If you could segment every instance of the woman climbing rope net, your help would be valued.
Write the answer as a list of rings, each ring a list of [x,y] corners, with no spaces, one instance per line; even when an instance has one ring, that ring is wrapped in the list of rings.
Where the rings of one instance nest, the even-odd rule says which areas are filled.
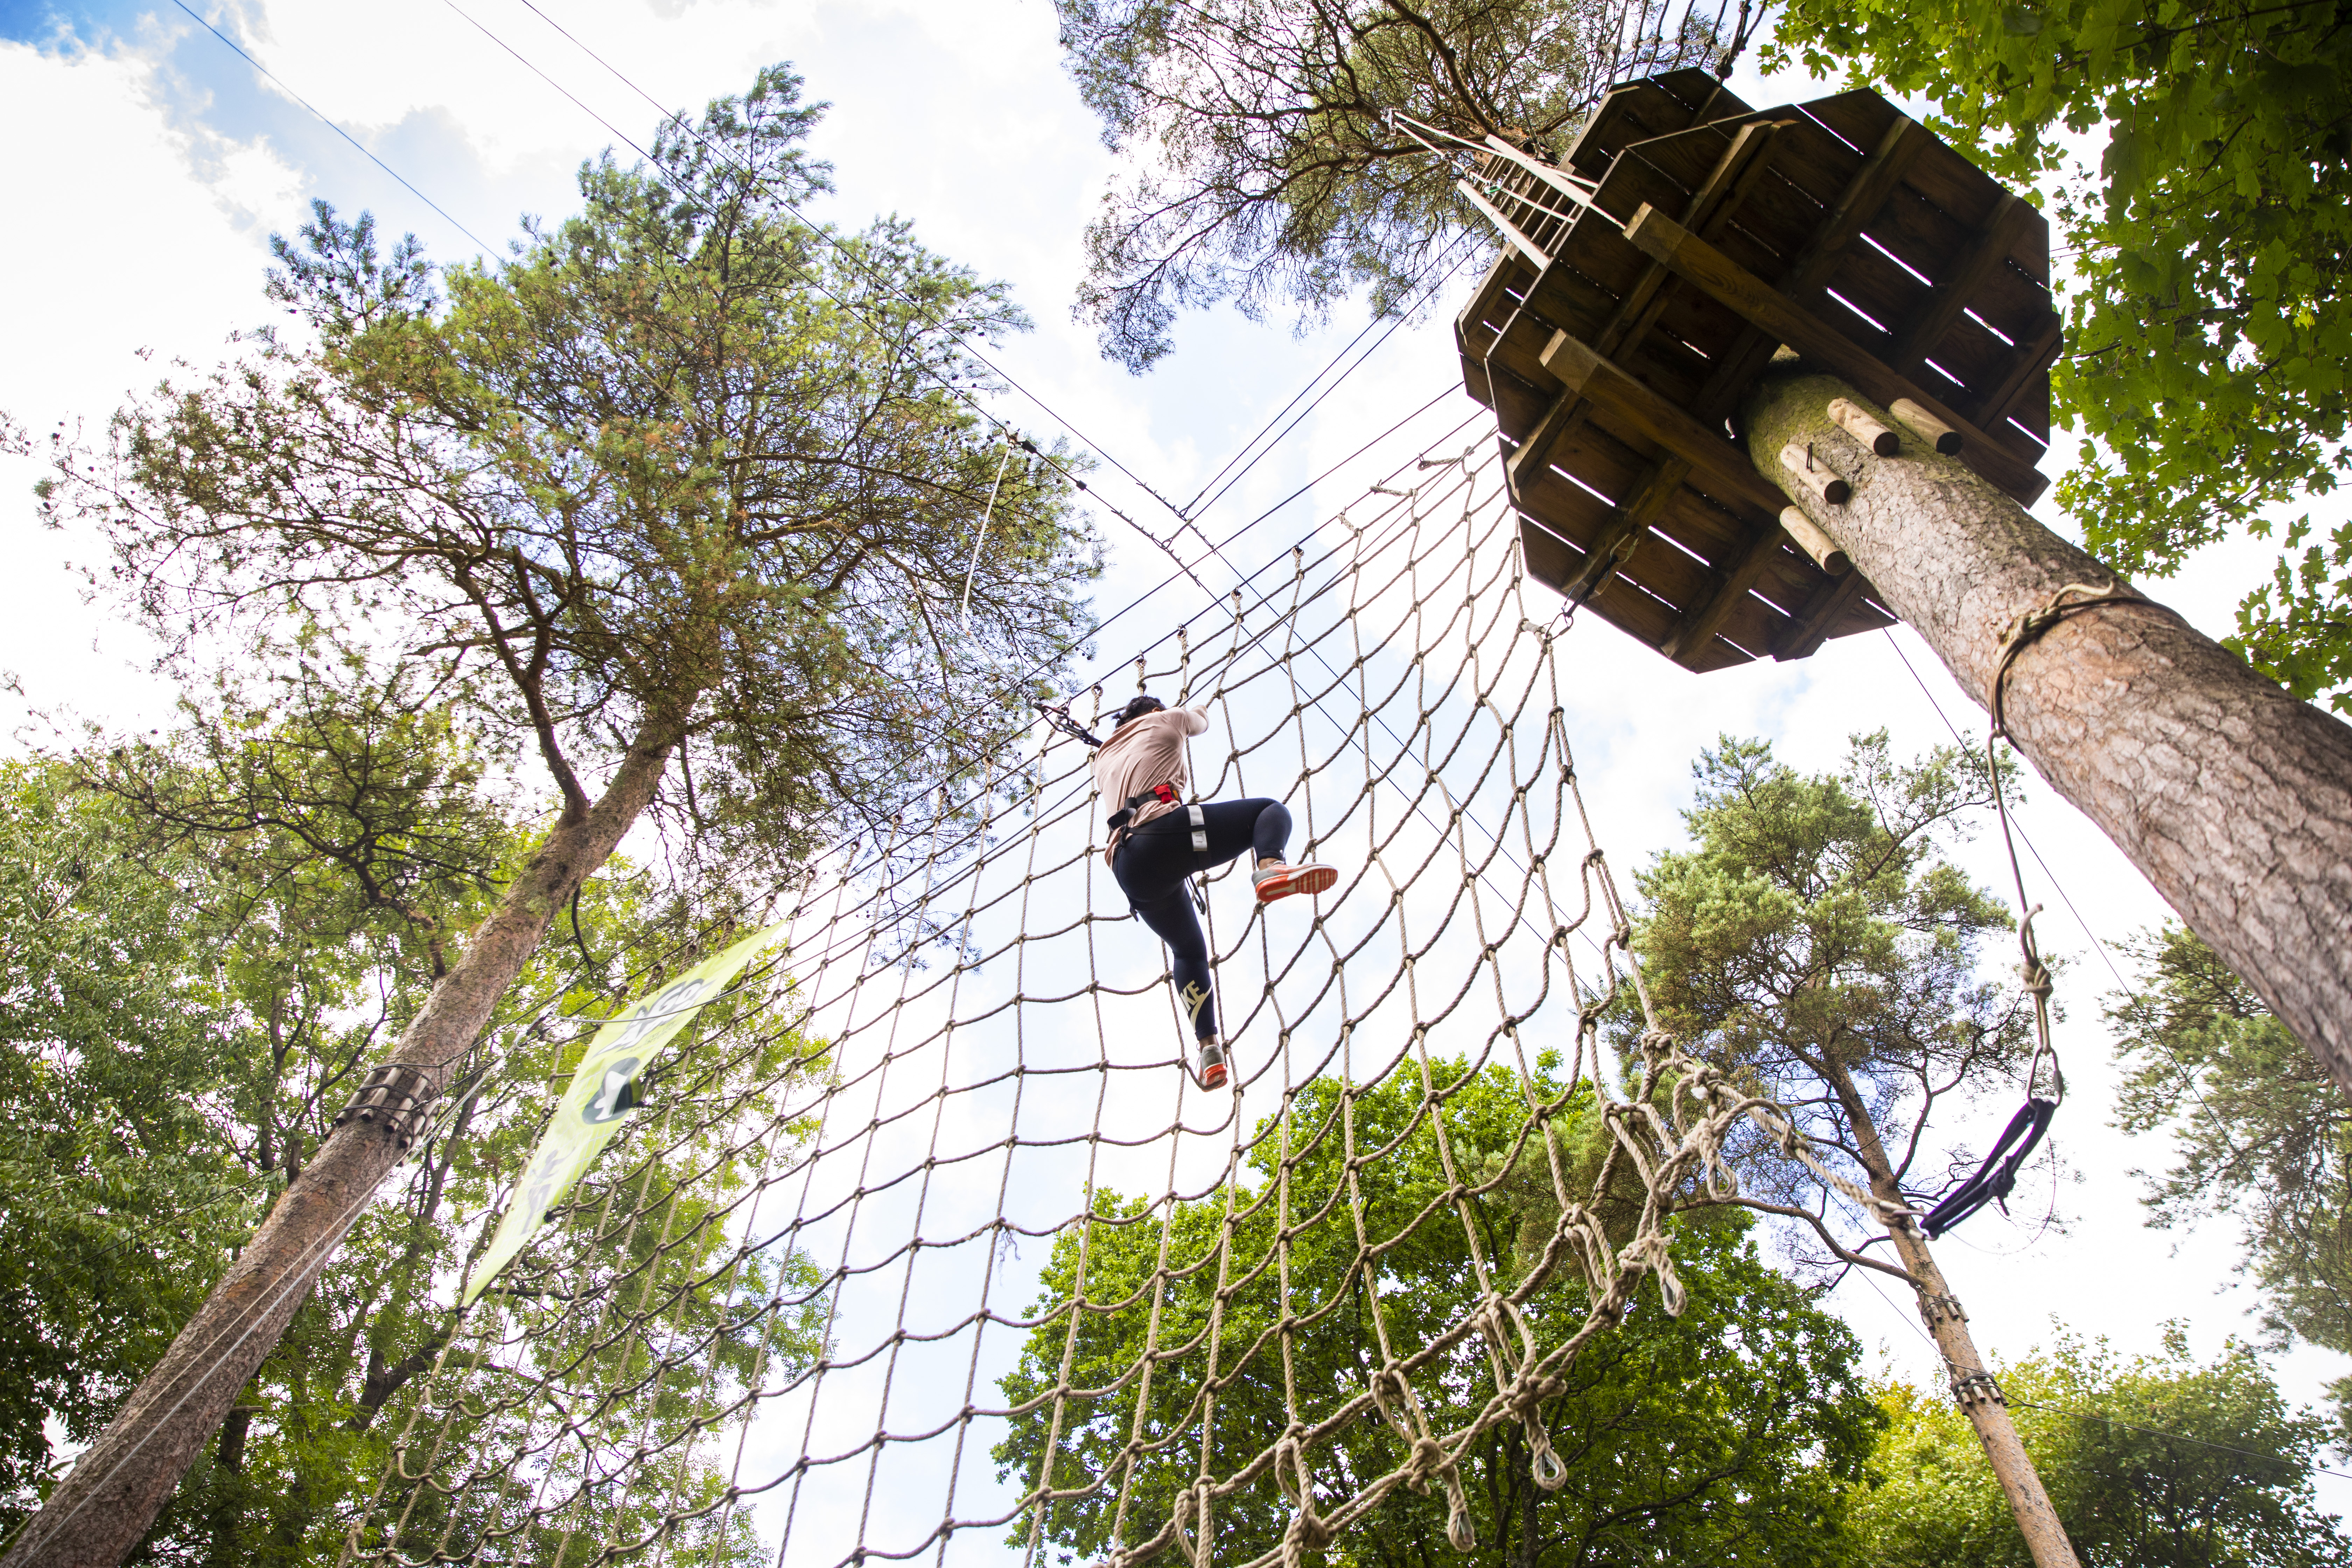
[[[1264,797],[1188,805],[1181,798],[1189,780],[1184,741],[1209,727],[1205,709],[1168,709],[1158,698],[1140,694],[1127,704],[1112,734],[1097,745],[1092,766],[1102,800],[1120,804],[1108,820],[1112,835],[1104,858],[1137,914],[1168,945],[1171,982],[1198,1041],[1200,1083],[1213,1090],[1227,1081],[1227,1050],[1218,1028],[1207,942],[1186,887],[1188,878],[1224,865],[1248,849],[1256,855],[1252,884],[1261,905],[1296,894],[1318,895],[1336,884],[1336,869],[1315,863],[1289,865],[1284,858],[1293,819],[1282,803]]]

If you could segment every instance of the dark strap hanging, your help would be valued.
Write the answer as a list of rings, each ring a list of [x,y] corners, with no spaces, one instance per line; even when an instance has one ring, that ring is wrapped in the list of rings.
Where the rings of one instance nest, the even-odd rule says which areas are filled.
[[[2011,1120],[1979,1169],[1957,1189],[1942,1199],[1923,1221],[1923,1228],[1930,1238],[1939,1238],[1990,1202],[2000,1202],[2006,1215],[2005,1200],[2012,1191],[2018,1172],[2044,1135],[2058,1104],[2057,1100],[2031,1097]],[[2019,1143],[2014,1152],[2007,1152],[2012,1143]]]

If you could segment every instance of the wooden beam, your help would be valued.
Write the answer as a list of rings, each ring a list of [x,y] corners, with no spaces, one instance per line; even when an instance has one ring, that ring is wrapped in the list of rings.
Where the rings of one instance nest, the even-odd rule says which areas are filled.
[[[1897,335],[1890,363],[1898,374],[1914,375],[1990,279],[2005,264],[2020,233],[2038,216],[2032,205],[2013,194],[2005,194],[1967,250],[1958,259],[1945,280],[1936,285],[1927,303]]]
[[[1976,412],[1979,421],[1993,428],[2004,427],[2009,409],[2034,376],[2045,372],[2059,352],[2063,328],[2063,319],[2053,308],[2034,336],[2019,343],[2011,374],[1984,397]]]
[[[1681,661],[1696,649],[1703,648],[1749,593],[1781,548],[1782,533],[1777,526],[1760,531],[1753,536],[1738,560],[1723,575],[1715,592],[1705,603],[1687,613],[1659,648],[1666,657]]]
[[[1486,324],[1486,318],[1507,300],[1509,285],[1528,270],[1525,262],[1512,250],[1506,247],[1456,318],[1457,342],[1465,353],[1475,355],[1484,352],[1491,339],[1493,329]],[[1473,342],[1478,334],[1486,334],[1485,341]]]
[[[1913,162],[1932,142],[1932,136],[1906,116],[1890,126],[1782,277],[1780,287],[1794,298],[1808,298],[1825,284],[1845,249],[1898,187]],[[1711,424],[1730,411],[1730,405],[1769,362],[1780,342],[1751,325],[1726,350],[1693,410],[1703,422]]]
[[[1825,285],[1842,253],[1860,234],[1898,188],[1913,162],[1935,140],[1924,128],[1907,117],[1900,117],[1890,127],[1781,279],[1781,288],[1799,299]]]
[[[1623,229],[1630,242],[1753,323],[1765,336],[1790,346],[1843,376],[1882,407],[1907,396],[1962,434],[1968,443],[1961,459],[2027,506],[2046,489],[2048,481],[2005,445],[1996,445],[1985,432],[1807,310],[1645,203]]]
[[[1784,121],[1751,121],[1738,128],[1709,174],[1686,205],[1682,222],[1695,232],[1710,236],[1727,221],[1769,163],[1764,155]],[[1655,322],[1664,305],[1664,286],[1672,276],[1670,269],[1654,261],[1626,295],[1615,314],[1595,340],[1595,346],[1605,357],[1619,358],[1620,351],[1639,342]]]
[[[1792,622],[1777,640],[1772,652],[1776,660],[1786,661],[1811,657],[1826,638],[1830,629],[1868,589],[1867,579],[1859,572],[1852,572],[1825,584],[1801,616]]]
[[[1761,475],[1744,451],[1724,436],[1712,431],[1581,342],[1563,333],[1555,333],[1542,353],[1543,368],[1621,426],[1690,465],[1719,497],[1775,516],[1786,502],[1781,491]]]
[[[1774,136],[1790,121],[1752,121],[1737,128],[1713,169],[1686,205],[1684,221],[1699,232],[1711,234],[1730,217],[1769,163],[1765,155]],[[1672,276],[1670,269],[1654,261],[1623,298],[1596,339],[1597,352],[1612,359],[1650,331],[1664,305],[1663,288]],[[1580,426],[1591,405],[1573,389],[1565,391],[1508,460],[1508,479],[1516,489],[1522,468],[1541,471],[1555,446]],[[1541,284],[1541,279],[1528,290],[1531,300]]]
[[[1506,461],[1506,477],[1516,500],[1524,469],[1539,476],[1548,465],[1551,451],[1584,422],[1592,405],[1577,389],[1565,389],[1554,398],[1540,419]]]
[[[1670,456],[1650,468],[1633,492],[1619,504],[1608,525],[1593,540],[1582,569],[1564,591],[1573,602],[1583,603],[1598,593],[1606,579],[1629,562],[1648,527],[1670,501],[1692,471],[1689,463]]]

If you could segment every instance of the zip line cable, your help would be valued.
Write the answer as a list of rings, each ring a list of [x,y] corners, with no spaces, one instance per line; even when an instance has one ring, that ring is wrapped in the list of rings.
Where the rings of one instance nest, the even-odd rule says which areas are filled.
[[[1234,473],[1202,506],[1213,507],[1288,437],[1380,349],[1410,318],[1401,313],[1390,321],[1379,340],[1318,395],[1265,447]],[[1471,257],[1464,256],[1432,285],[1431,292],[1452,281]]]
[[[317,108],[261,63],[245,48],[192,8],[184,0],[173,0],[179,8],[300,105],[475,244],[486,257],[497,257],[497,251],[337,122]]]
[[[1324,378],[1376,328],[1383,326],[1383,318],[1376,313],[1341,350],[1285,405],[1265,421],[1221,468],[1209,477],[1182,509],[1184,515],[1191,516],[1202,510],[1204,497],[1255,447]],[[1386,321],[1387,329],[1361,357],[1319,395],[1299,416],[1302,419],[1370,357],[1410,316],[1412,310],[1400,310]],[[1465,230],[1454,243],[1431,260],[1409,284],[1406,291],[1408,300],[1420,291],[1422,280],[1452,251],[1478,237],[1474,232]],[[1431,285],[1426,293],[1433,294],[1457,273],[1466,257],[1457,258],[1443,278]],[[1264,451],[1249,458],[1249,463],[1234,478],[1237,480],[1278,444],[1282,437],[1277,437]],[[1414,309],[1426,302],[1424,299],[1411,306]],[[1225,492],[1220,488],[1218,498]],[[1214,498],[1211,498],[1209,504],[1213,504]]]
[[[906,292],[883,279],[881,285],[949,337],[965,353],[1182,521],[1182,512],[1132,469],[1083,433],[1076,426],[1003,369]],[[539,65],[452,0],[443,0],[446,7],[656,169],[662,166],[649,151],[572,92]],[[692,137],[727,166],[750,179],[758,177],[714,144],[679,111],[668,110],[529,0],[520,0],[526,8],[661,113],[665,120]],[[771,189],[769,196],[843,256],[853,268],[863,269],[853,251],[787,196]],[[942,383],[991,421],[1010,433],[1010,427],[960,388]],[[1139,523],[1097,496],[1097,500],[1156,543],[1160,542]],[[1084,491],[1087,484],[1047,455],[1035,452]],[[856,309],[832,293],[814,274],[806,274],[811,284],[856,315]]]

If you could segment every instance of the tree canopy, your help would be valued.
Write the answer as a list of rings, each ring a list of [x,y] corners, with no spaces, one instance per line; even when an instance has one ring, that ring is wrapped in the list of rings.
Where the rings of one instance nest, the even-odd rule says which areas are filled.
[[[2352,20],[2334,3],[2158,5],[2128,0],[2005,5],[2000,0],[1791,0],[1766,57],[1925,98],[1941,111],[1933,128],[2011,185],[2050,184],[2071,277],[2067,348],[2053,371],[2053,414],[2091,439],[2082,465],[2061,480],[2058,495],[2095,552],[2127,573],[2167,574],[2199,546],[2241,531],[2280,541],[2274,573],[2242,602],[2236,644],[2256,667],[2304,697],[2327,693],[2339,711],[2352,712],[2352,524],[2313,515],[2345,469],[2352,324],[2345,258],[2352,249]]]
[[[1480,146],[1489,134],[1559,154],[1600,92],[1616,77],[1716,59],[1725,42],[1702,25],[1627,39],[1625,16],[1608,6],[1545,0],[1055,0],[1068,67],[1123,168],[1087,232],[1088,265],[1076,311],[1099,326],[1105,355],[1140,372],[1171,349],[1171,328],[1181,310],[1229,300],[1253,318],[1279,300],[1313,321],[1356,290],[1368,289],[1376,312],[1401,310],[1465,231],[1485,234],[1487,224],[1454,190],[1457,168],[1391,119],[1397,110]]]
[[[48,1418],[72,1444],[90,1438],[322,1141],[381,1039],[415,1009],[443,966],[442,942],[494,898],[535,835],[485,788],[481,762],[445,722],[308,665],[270,689],[271,705],[189,702],[179,727],[138,745],[0,765],[0,891],[12,933],[0,999],[0,1205],[15,1237],[0,1274],[9,1344],[0,1366],[0,1493],[10,1523],[44,1488],[52,1463]],[[685,912],[641,874],[618,867],[583,889],[572,944],[549,950],[522,976],[530,990],[493,1022],[500,1062],[481,1051],[450,1120],[361,1223],[142,1546],[139,1561],[299,1563],[331,1555],[383,1473],[401,1404],[451,1342],[446,1289],[477,1242],[502,1176],[519,1169],[540,1129],[543,1087],[583,1045],[620,973],[675,963]],[[656,1068],[648,1097],[712,1120],[758,1108],[823,1058],[789,1031],[748,1043],[720,1005],[698,1043]],[[744,1155],[719,1139],[688,1140],[624,1176],[606,1171],[570,1205],[577,1229],[616,1180],[699,1214],[740,1179]],[[648,1383],[643,1345],[587,1353],[574,1382],[615,1389],[594,1419],[619,1433],[684,1431],[703,1404]],[[673,1248],[646,1289],[683,1292],[678,1316],[709,1333],[700,1357],[722,1374],[751,1352],[728,1321],[717,1226],[703,1246]],[[449,1509],[430,1499],[417,1525],[468,1534],[503,1523],[530,1500],[488,1488]],[[574,1234],[555,1278],[646,1266],[649,1231],[616,1249]],[[642,1528],[650,1503],[593,1494],[541,1530]],[[770,1364],[810,1355],[815,1330],[786,1310],[767,1336]],[[790,1256],[751,1263],[761,1297],[790,1288],[807,1265]],[[489,1382],[467,1436],[524,1418]],[[527,1031],[528,1013],[545,999],[593,1023]],[[689,1561],[730,1561],[728,1542],[681,1542]],[[541,1263],[508,1310],[533,1314]],[[566,1326],[556,1322],[544,1353],[562,1356]],[[673,1190],[688,1170],[698,1176],[690,1198]]]
[[[1839,773],[1804,775],[1775,759],[1769,742],[1727,737],[1696,763],[1696,801],[1685,814],[1695,847],[1663,853],[1636,879],[1643,902],[1634,938],[1659,1022],[1762,1095],[1782,1103],[1819,1149],[1869,1182],[1922,1201],[1973,1165],[1963,1149],[1945,1166],[1929,1124],[1942,1109],[2015,1090],[2033,1044],[2030,1013],[2017,989],[1981,977],[1982,940],[2011,926],[2008,910],[1941,855],[1990,796],[1981,758],[1944,747],[1909,763],[1895,761],[1883,732],[1856,737]],[[1821,1186],[1752,1137],[1745,1154],[1757,1193],[1791,1209],[1828,1201]]]
[[[1337,1138],[1296,1149],[1287,1194],[1295,1235],[1278,1268],[1276,1183],[1286,1143],[1264,1125],[1252,1159],[1262,1185],[1170,1206],[1098,1192],[1090,1238],[1066,1231],[1043,1273],[1045,1304],[1077,1292],[1083,1244],[1085,1306],[1068,1350],[1067,1384],[1096,1394],[1055,1400],[1069,1322],[1057,1313],[1034,1331],[1002,1390],[1011,1402],[1036,1401],[993,1452],[1002,1475],[1027,1489],[1042,1475],[1049,1436],[1055,1440],[1055,1486],[1101,1488],[1051,1505],[1043,1537],[1066,1561],[1089,1560],[1151,1533],[1200,1470],[1201,1379],[1213,1353],[1222,1379],[1206,1473],[1225,1478],[1281,1438],[1293,1419],[1287,1384],[1318,1414],[1371,1388],[1385,1342],[1413,1350],[1475,1305],[1480,1289],[1418,1080],[1410,1073],[1351,1089],[1325,1079],[1300,1089],[1291,1117],[1302,1128],[1328,1122],[1349,1093],[1359,1147],[1390,1151],[1360,1165],[1366,1235],[1402,1239],[1381,1254],[1371,1282],[1345,1206],[1308,1226],[1346,1180]],[[1557,1492],[1537,1487],[1528,1439],[1510,1420],[1487,1430],[1464,1467],[1480,1563],[1633,1563],[1662,1561],[1811,1564],[1838,1523],[1843,1489],[1857,1480],[1874,1423],[1853,1334],[1756,1254],[1741,1215],[1720,1213],[1676,1221],[1676,1268],[1688,1297],[1680,1318],[1667,1316],[1649,1282],[1620,1325],[1588,1341],[1540,1414],[1568,1475]],[[1437,1060],[1446,1136],[1488,1193],[1469,1201],[1502,1289],[1522,1281],[1551,1231],[1549,1181],[1519,1180],[1547,1157],[1520,1141],[1528,1100],[1512,1071]],[[1371,1521],[1334,1545],[1346,1561],[1402,1567],[1451,1558],[1444,1491],[1393,1491]],[[1405,1450],[1389,1426],[1368,1415],[1315,1450],[1309,1466],[1355,1488],[1399,1465]],[[1413,1381],[1433,1430],[1459,1429],[1493,1396],[1475,1339],[1465,1355]],[[1278,1550],[1289,1515],[1281,1500],[1259,1486],[1218,1505],[1219,1560]],[[1526,1309],[1540,1351],[1559,1345],[1587,1319],[1581,1277],[1547,1283]],[[1589,1177],[1607,1140],[1588,1098],[1577,1116],[1550,1124],[1564,1158]],[[1160,1351],[1186,1347],[1154,1367],[1139,1426],[1137,1369],[1156,1335]],[[1223,1274],[1239,1284],[1214,1315],[1228,1200],[1239,1213]],[[1130,1474],[1118,1458],[1133,1433],[1145,1445]],[[1549,1076],[1535,1088],[1546,1100],[1564,1092]],[[1292,1331],[1281,1332],[1286,1277]]]
[[[346,223],[322,202],[297,241],[279,241],[271,293],[303,319],[307,333],[265,332],[246,362],[162,388],[116,418],[110,462],[68,452],[47,490],[52,509],[93,513],[113,539],[116,583],[179,646],[305,619],[426,669],[433,697],[488,735],[534,747],[567,813],[585,813],[594,782],[629,751],[684,754],[655,804],[698,853],[740,870],[784,866],[814,821],[896,801],[911,772],[952,773],[1015,700],[1061,667],[1084,628],[1076,593],[1096,570],[1092,542],[1059,472],[1024,458],[999,473],[1003,443],[961,395],[990,383],[964,346],[1024,326],[1004,291],[920,247],[903,221],[840,235],[804,224],[794,206],[828,180],[801,147],[817,114],[787,68],[773,67],[744,95],[666,126],[648,166],[583,165],[581,214],[553,226],[532,222],[506,262],[435,268],[411,238],[383,249],[368,217]]]
[[[2352,1107],[2299,1043],[2207,945],[2181,927],[2168,925],[2137,943],[2141,987],[2110,998],[2107,1013],[2125,1072],[2117,1104],[2117,1123],[2131,1133],[2168,1133],[2176,1157],[2168,1171],[2146,1177],[2154,1224],[2182,1226],[2225,1215],[2242,1226],[2245,1272],[2263,1289],[2271,1326],[2337,1352],[2352,1352]],[[2352,1377],[2333,1384],[2340,1419],[2352,1423]]]
[[[2001,1385],[2068,1534],[2084,1562],[2158,1568],[2311,1568],[2352,1562],[2352,1544],[2316,1505],[2311,1479],[2327,1424],[2285,1405],[2268,1373],[2246,1346],[2231,1343],[2210,1363],[2198,1363],[2176,1323],[2158,1353],[2127,1358],[2061,1330],[2052,1348],[2000,1369]],[[1965,1418],[1944,1394],[1894,1381],[1879,1394],[1885,1424],[1870,1459],[1874,1480],[1857,1499],[1851,1520],[1860,1559],[1884,1568],[2029,1568],[2032,1559]]]

